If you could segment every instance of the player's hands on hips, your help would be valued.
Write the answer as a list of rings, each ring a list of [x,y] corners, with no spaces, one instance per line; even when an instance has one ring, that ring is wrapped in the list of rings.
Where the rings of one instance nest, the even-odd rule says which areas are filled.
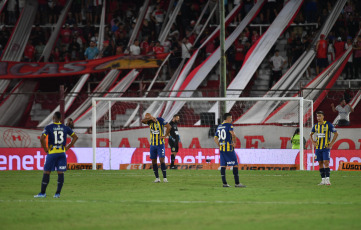
[[[311,140],[312,144],[315,146],[317,146],[317,142],[313,140]]]
[[[328,144],[328,148],[331,149],[333,145],[333,143],[329,143],[331,144]]]

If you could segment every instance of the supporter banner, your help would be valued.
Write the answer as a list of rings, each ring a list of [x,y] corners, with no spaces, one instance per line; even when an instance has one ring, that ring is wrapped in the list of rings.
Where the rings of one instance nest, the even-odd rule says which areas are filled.
[[[341,162],[341,163],[338,168],[338,170],[343,171],[361,171],[361,163],[357,163],[353,162],[350,163],[346,162]]]
[[[246,170],[297,170],[299,163],[299,151],[292,149],[236,149],[237,158],[241,169]],[[108,148],[97,148],[96,157],[96,163],[102,165],[104,169],[120,170],[120,165],[127,165],[121,167],[141,169],[144,164],[151,164],[149,148],[111,148],[111,155]],[[0,148],[0,170],[43,170],[46,154],[42,148]],[[188,169],[200,169],[201,167],[205,169],[212,169],[210,165],[220,165],[220,159],[219,150],[212,148],[200,148],[196,149],[181,149],[176,158],[175,163],[178,165],[187,165]],[[361,163],[361,150],[331,150],[331,155],[330,166],[331,170],[338,170],[339,166],[342,162],[356,162]],[[83,166],[75,166],[78,164],[87,164],[91,164],[93,160],[93,155],[92,148],[71,148],[66,153],[69,166],[75,163],[74,168]],[[312,153],[305,153],[304,168],[308,170],[312,170]],[[165,157],[165,163],[169,165],[171,152],[167,147]],[[318,170],[318,165],[316,161],[314,170]],[[189,165],[195,165],[190,167]]]
[[[236,145],[236,149],[290,149],[291,145],[290,140],[296,127],[276,126],[271,125],[265,126],[243,125],[245,126],[233,126],[237,136]],[[39,139],[42,130],[23,129],[8,127],[0,127],[0,148],[41,148]],[[188,149],[203,148],[216,148],[212,135],[208,136],[210,129],[209,127],[179,127],[179,132],[181,139],[180,147]],[[145,127],[144,128],[123,130],[124,131],[112,131],[112,147],[145,148],[149,148],[149,128]],[[332,149],[361,149],[360,128],[338,128],[339,137],[335,143]],[[92,138],[91,134],[83,134],[77,133],[79,139],[74,147],[92,147]],[[97,135],[96,143],[98,147],[109,147],[109,134],[106,132]],[[304,130],[306,140],[306,149],[311,149],[311,144],[307,137],[311,129]],[[166,145],[168,148],[168,139],[166,139]]]
[[[156,68],[160,66],[163,59],[167,57],[168,53],[164,53],[164,54],[136,56],[114,56],[100,59],[79,61],[63,63],[46,63],[48,62],[40,63],[20,62],[0,61],[0,79],[32,78],[47,77],[52,77],[69,76],[80,75],[114,69],[133,69]]]
[[[278,170],[280,171],[299,170],[299,165],[293,164],[288,165],[284,164],[239,164],[238,166],[240,170]],[[182,170],[219,170],[220,168],[220,164],[204,163],[200,163],[202,164],[177,164],[175,165],[175,169]],[[151,169],[153,168],[152,164],[121,164],[119,167],[120,170],[140,170]],[[168,168],[166,169],[170,169],[170,164],[169,164],[165,166]],[[228,166],[227,169],[230,170],[234,167],[232,167]]]

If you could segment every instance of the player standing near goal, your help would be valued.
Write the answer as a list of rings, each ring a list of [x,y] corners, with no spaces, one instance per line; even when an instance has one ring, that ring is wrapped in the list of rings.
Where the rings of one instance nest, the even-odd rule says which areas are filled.
[[[319,169],[322,180],[319,185],[331,185],[329,177],[330,177],[330,170],[329,166],[330,156],[330,150],[335,142],[338,136],[338,132],[334,127],[332,123],[324,120],[324,115],[323,111],[316,112],[317,118],[318,123],[314,125],[310,134],[310,138],[313,144],[316,148],[315,152],[316,156],[316,159],[319,163]],[[314,133],[316,133],[316,142],[313,138]],[[331,142],[330,143],[331,137],[331,132],[334,134]]]
[[[171,127],[169,139],[169,144],[171,148],[171,163],[170,168],[172,169],[176,169],[175,164],[174,166],[175,156],[177,155],[179,147],[178,144],[180,140],[180,138],[177,125],[178,124],[180,120],[180,116],[177,114],[176,113],[173,117],[172,121],[169,123]]]
[[[226,180],[226,166],[233,166],[233,173],[235,181],[235,187],[247,187],[239,182],[238,167],[238,163],[236,154],[234,150],[235,140],[236,140],[236,136],[233,130],[232,119],[232,115],[229,113],[225,113],[223,117],[224,120],[222,124],[218,126],[214,139],[215,142],[219,148],[220,152],[220,160],[221,172],[223,187],[231,187]]]
[[[152,160],[153,170],[156,178],[154,182],[159,183],[160,181],[158,172],[157,159],[158,155],[161,164],[161,168],[163,176],[163,182],[168,182],[167,178],[166,177],[166,168],[164,158],[165,160],[165,143],[164,138],[165,138],[169,135],[171,128],[171,126],[162,118],[161,117],[155,118],[148,113],[146,113],[144,119],[142,119],[142,123],[145,124],[149,125],[150,129],[150,159]],[[165,126],[167,129],[166,134],[164,134],[164,130]]]
[[[53,124],[46,126],[41,136],[40,141],[42,146],[44,150],[47,154],[44,166],[44,172],[42,180],[41,191],[39,194],[34,196],[36,198],[46,198],[46,189],[50,179],[50,175],[51,171],[57,170],[58,176],[58,181],[57,190],[53,198],[60,198],[60,194],[64,181],[64,172],[66,171],[67,165],[66,155],[65,152],[74,145],[78,138],[71,128],[60,123],[61,117],[61,112],[55,112],[53,118]],[[72,138],[71,144],[67,145],[66,144],[67,135],[70,135]],[[48,136],[48,146],[47,148],[46,141],[46,136]]]

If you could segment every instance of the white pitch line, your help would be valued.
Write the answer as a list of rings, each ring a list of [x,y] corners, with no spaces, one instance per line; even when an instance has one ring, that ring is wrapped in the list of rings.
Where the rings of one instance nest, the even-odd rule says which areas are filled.
[[[69,203],[125,203],[135,204],[136,203],[160,203],[164,204],[168,203],[185,204],[228,204],[261,205],[269,205],[267,204],[276,205],[360,205],[361,202],[342,202],[312,201],[308,202],[286,201],[223,201],[219,200],[213,201],[204,201],[200,200],[192,201],[175,201],[153,200],[133,200],[135,201],[129,200],[62,200],[64,199],[49,200],[45,198],[37,198],[39,199],[23,200],[0,200],[0,203],[24,203],[28,202],[31,203],[33,202],[48,203],[60,202]]]

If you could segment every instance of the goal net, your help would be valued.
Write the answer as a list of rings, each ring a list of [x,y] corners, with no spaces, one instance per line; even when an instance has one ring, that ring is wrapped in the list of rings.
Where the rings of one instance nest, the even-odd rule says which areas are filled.
[[[218,111],[210,112],[215,105],[232,114],[234,131],[237,137],[235,144],[235,149],[241,169],[249,169],[254,166],[254,169],[265,170],[311,169],[313,162],[312,146],[309,137],[313,122],[313,102],[299,97],[267,98],[263,97],[255,98],[250,97],[244,98],[125,98],[92,98],[92,119],[91,126],[92,134],[93,164],[102,163],[104,169],[118,170],[125,166],[129,168],[136,167],[143,167],[151,163],[149,151],[149,141],[150,131],[147,125],[141,124],[141,120],[147,112],[154,117],[162,117],[166,122],[170,122],[176,114],[180,117],[178,127],[180,138],[179,151],[174,162],[181,167],[188,164],[194,164],[194,167],[219,164],[219,151],[214,141],[214,135],[218,125],[223,122],[222,113]],[[301,136],[298,149],[292,149],[291,140],[298,128]],[[165,141],[166,153],[165,162],[169,166],[171,150],[166,137]]]

